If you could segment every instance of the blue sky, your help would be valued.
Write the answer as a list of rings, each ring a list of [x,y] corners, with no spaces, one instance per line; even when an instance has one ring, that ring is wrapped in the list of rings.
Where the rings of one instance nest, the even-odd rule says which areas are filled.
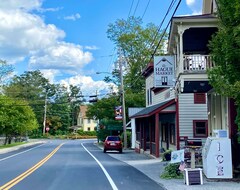
[[[98,76],[95,72],[110,72],[116,59],[116,52],[113,44],[107,37],[106,32],[109,24],[114,22],[118,19],[127,19],[128,16],[138,16],[143,17],[144,25],[151,22],[157,25],[160,24],[172,0],[1,0],[0,7],[0,59],[5,60],[9,63],[14,64],[15,70],[15,74],[21,74],[25,71],[38,69],[53,83],[61,83],[65,85],[71,84],[80,86],[84,95],[88,95],[108,89],[108,85],[102,81],[104,74]],[[189,15],[201,13],[202,0],[182,0],[181,4],[177,11],[176,15]],[[169,16],[165,24],[169,21]]]

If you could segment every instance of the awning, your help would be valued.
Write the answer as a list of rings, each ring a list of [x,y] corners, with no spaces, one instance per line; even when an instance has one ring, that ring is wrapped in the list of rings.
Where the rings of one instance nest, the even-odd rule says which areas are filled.
[[[160,103],[152,106],[146,107],[146,108],[131,116],[131,118],[139,118],[148,117],[152,115],[160,112],[166,108],[174,104],[175,104],[175,99],[173,99],[163,102]],[[174,109],[173,111],[175,111]]]

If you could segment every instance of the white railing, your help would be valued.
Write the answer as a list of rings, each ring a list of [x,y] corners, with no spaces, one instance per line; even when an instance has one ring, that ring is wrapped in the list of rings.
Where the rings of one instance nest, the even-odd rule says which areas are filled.
[[[183,71],[186,72],[193,72],[206,71],[208,69],[212,68],[214,66],[213,63],[212,59],[210,55],[183,55]]]

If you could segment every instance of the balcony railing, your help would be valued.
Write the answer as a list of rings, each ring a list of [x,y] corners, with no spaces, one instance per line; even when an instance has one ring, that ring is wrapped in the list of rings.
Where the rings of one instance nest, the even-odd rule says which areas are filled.
[[[211,68],[215,65],[213,65],[212,57],[209,55],[184,55],[183,58],[183,71],[186,72],[206,72],[206,70]]]

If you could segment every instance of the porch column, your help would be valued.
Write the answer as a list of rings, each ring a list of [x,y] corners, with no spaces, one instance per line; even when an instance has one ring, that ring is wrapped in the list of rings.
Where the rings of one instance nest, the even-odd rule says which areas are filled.
[[[179,41],[179,57],[180,55],[179,60],[179,73],[183,73],[183,36],[184,30],[181,24],[180,26],[178,26]]]
[[[132,133],[132,142],[131,145],[132,143],[131,148],[135,149],[136,137],[136,127],[135,118],[133,119],[131,119],[131,123]]]
[[[155,149],[156,155],[154,156],[159,157],[159,120],[158,113],[156,113],[155,116],[155,145],[156,151]]]

